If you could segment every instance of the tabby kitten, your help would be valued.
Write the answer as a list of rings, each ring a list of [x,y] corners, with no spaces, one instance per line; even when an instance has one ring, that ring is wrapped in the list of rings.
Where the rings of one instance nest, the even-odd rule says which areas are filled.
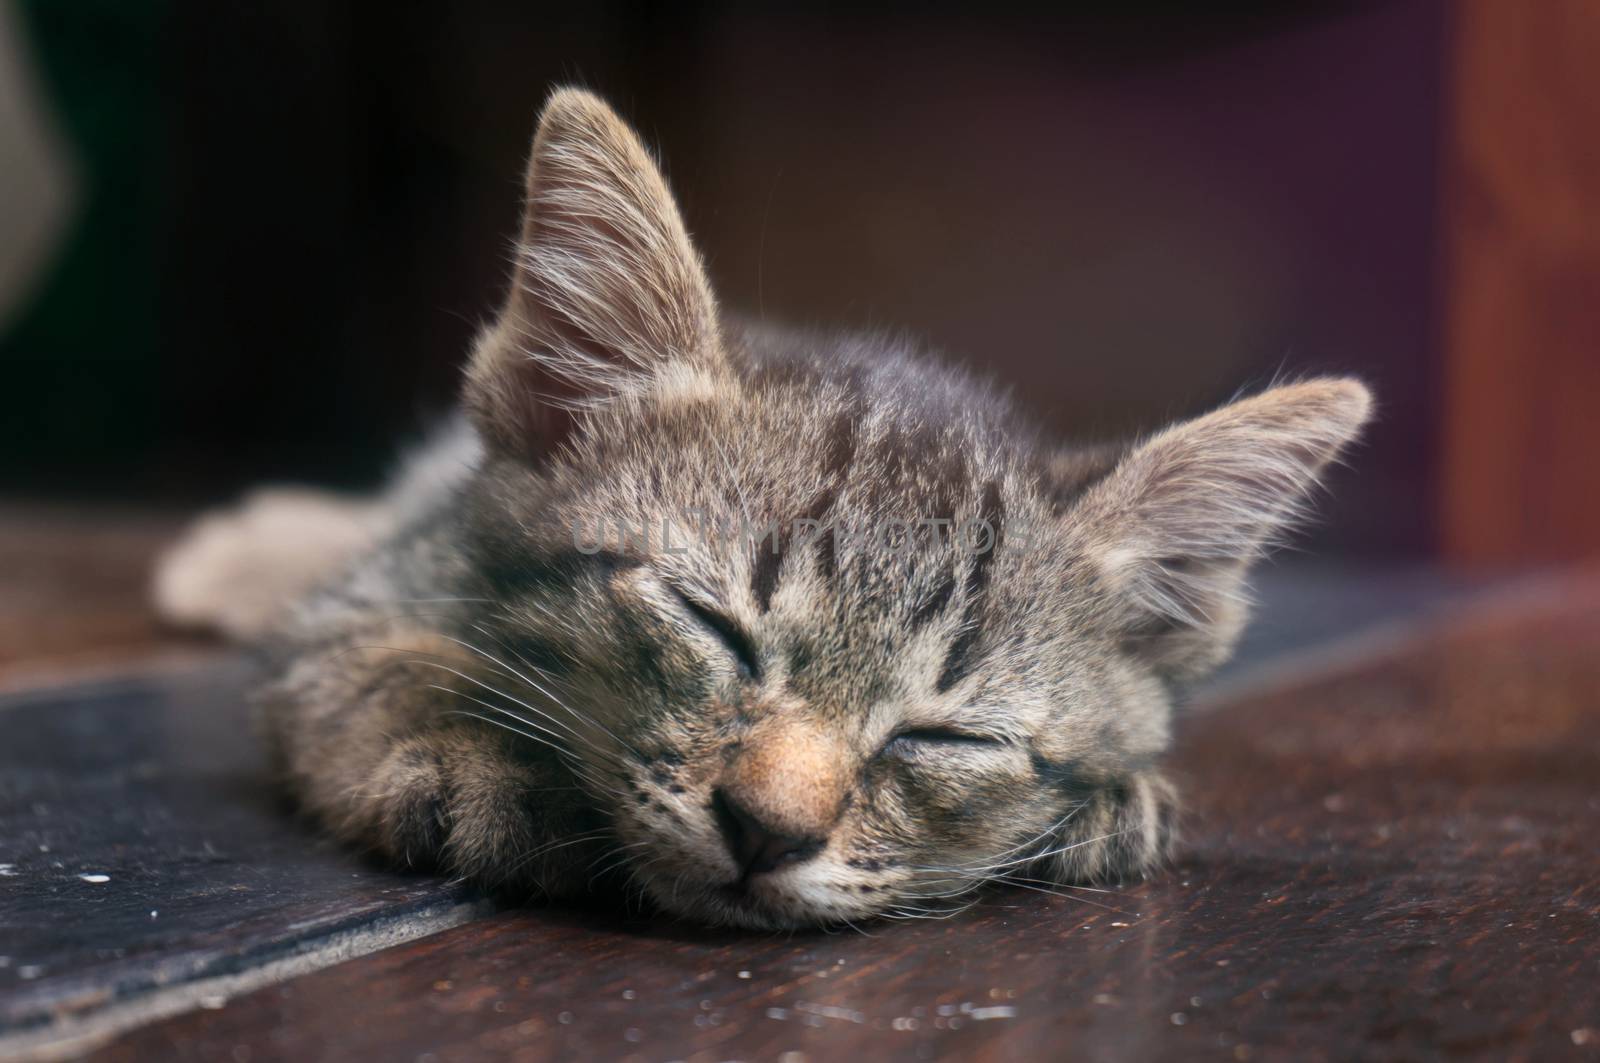
[[[1226,657],[1246,617],[1240,584],[1251,561],[1297,515],[1321,471],[1368,419],[1370,395],[1356,380],[1322,379],[1273,388],[1124,448],[1055,451],[999,397],[891,339],[766,331],[721,313],[668,190],[642,143],[599,98],[568,89],[550,97],[534,143],[513,283],[500,317],[479,337],[465,378],[465,417],[418,457],[383,499],[357,503],[306,492],[276,492],[201,525],[164,562],[156,592],[169,615],[264,640],[277,663],[260,701],[276,758],[298,798],[339,836],[405,865],[437,867],[519,895],[575,896],[615,882],[693,920],[772,929],[947,910],[998,877],[1068,884],[1146,873],[1170,850],[1175,796],[1156,764],[1168,745],[1172,692]]]

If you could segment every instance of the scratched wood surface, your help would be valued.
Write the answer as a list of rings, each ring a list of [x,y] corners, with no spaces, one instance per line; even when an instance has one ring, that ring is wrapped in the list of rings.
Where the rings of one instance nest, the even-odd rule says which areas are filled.
[[[115,1006],[209,979],[235,976],[321,948],[355,934],[415,934],[459,922],[474,910],[469,890],[441,879],[388,873],[306,830],[274,789],[239,696],[251,671],[242,660],[231,658],[178,673],[0,696],[0,1061],[21,1041],[47,1041]]]
[[[1177,759],[1191,798],[1188,851],[1173,870],[1150,882],[1059,898],[1011,889],[952,919],[871,926],[870,933],[764,935],[724,934],[566,909],[504,913],[132,1032],[99,1050],[98,1059],[779,1059],[1408,1059],[1441,1055],[1512,1059],[1591,1058],[1600,1053],[1600,656],[1600,580],[1575,578],[1461,617],[1428,638],[1408,640],[1362,664],[1237,700],[1187,719]]]

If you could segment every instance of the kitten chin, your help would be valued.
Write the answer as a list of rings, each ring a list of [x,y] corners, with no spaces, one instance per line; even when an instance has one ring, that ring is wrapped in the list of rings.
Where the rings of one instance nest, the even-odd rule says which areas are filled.
[[[599,98],[563,89],[547,103],[533,146],[513,279],[500,313],[478,338],[465,376],[463,414],[375,501],[279,492],[201,524],[161,570],[158,600],[170,615],[262,640],[276,673],[258,701],[284,781],[336,835],[400,864],[438,868],[514,896],[576,897],[612,882],[683,918],[765,929],[952,913],[990,882],[1016,877],[1036,888],[1146,874],[1171,852],[1177,798],[1158,770],[1170,740],[1171,694],[1225,659],[1244,622],[1248,566],[1303,514],[1321,472],[1361,430],[1372,400],[1356,380],[1316,379],[1279,386],[1125,445],[1059,450],[992,390],[899,339],[786,331],[740,320],[719,308],[669,191],[642,143]]]

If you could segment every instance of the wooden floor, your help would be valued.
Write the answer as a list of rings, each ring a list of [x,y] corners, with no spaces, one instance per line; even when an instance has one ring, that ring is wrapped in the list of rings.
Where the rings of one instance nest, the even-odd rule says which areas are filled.
[[[11,504],[0,498],[0,691],[150,667],[191,660],[207,646],[206,641],[161,628],[148,603],[151,567],[160,550],[174,539],[185,520],[181,514],[154,515],[140,511]]]
[[[11,693],[0,706],[0,864],[0,1057],[143,1059],[787,1059],[1410,1059],[1443,1055],[1497,1059],[1592,1058],[1600,1054],[1600,574],[1571,574],[1456,600],[1443,614],[1375,627],[1341,652],[1282,657],[1213,691],[1184,717],[1176,761],[1189,796],[1188,843],[1178,865],[1149,882],[1058,896],[1007,888],[949,919],[869,925],[862,934],[739,935],[573,908],[494,912],[445,882],[385,873],[310,838],[272,802],[236,706],[247,673],[234,658],[141,678]]]

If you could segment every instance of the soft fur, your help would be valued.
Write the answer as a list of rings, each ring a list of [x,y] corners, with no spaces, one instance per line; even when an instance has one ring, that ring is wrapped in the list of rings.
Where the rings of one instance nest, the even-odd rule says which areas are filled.
[[[338,835],[404,864],[441,867],[518,894],[574,895],[615,883],[694,919],[773,928],[948,911],[993,878],[1053,886],[1145,873],[1173,844],[1174,793],[1156,766],[1168,745],[1172,692],[1224,659],[1244,622],[1244,570],[1299,513],[1319,474],[1369,417],[1369,393],[1355,380],[1319,379],[1274,388],[1126,447],[1057,452],[992,392],[888,337],[801,335],[742,323],[720,311],[666,186],[637,138],[599,98],[567,89],[550,98],[535,142],[515,277],[502,315],[479,339],[466,376],[467,415],[376,505],[283,495],[201,528],[166,560],[159,586],[172,613],[265,639],[278,673],[261,697],[267,728],[292,789]],[[298,511],[309,536],[281,530]],[[308,567],[328,582],[307,597]]]

